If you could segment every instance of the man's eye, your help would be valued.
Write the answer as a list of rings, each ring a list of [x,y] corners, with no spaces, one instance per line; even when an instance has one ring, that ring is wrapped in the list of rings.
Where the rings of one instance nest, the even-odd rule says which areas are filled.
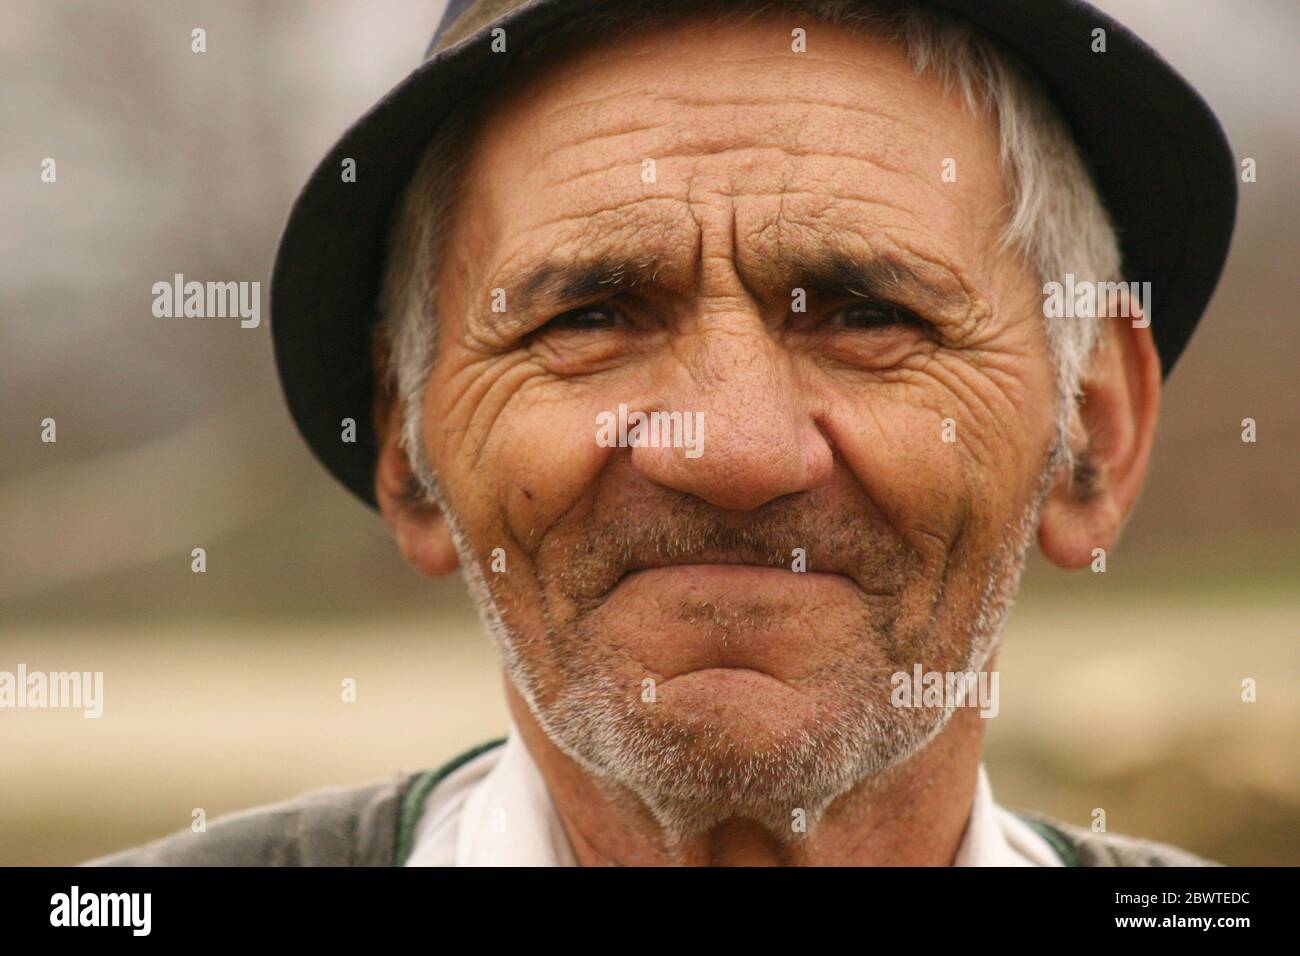
[[[590,306],[573,310],[557,316],[548,322],[544,328],[560,330],[581,331],[596,331],[621,327],[626,322],[620,311],[612,307],[604,306]]]
[[[827,324],[833,327],[853,329],[871,329],[904,324],[917,324],[917,320],[903,309],[887,304],[855,304],[838,309],[828,317]]]

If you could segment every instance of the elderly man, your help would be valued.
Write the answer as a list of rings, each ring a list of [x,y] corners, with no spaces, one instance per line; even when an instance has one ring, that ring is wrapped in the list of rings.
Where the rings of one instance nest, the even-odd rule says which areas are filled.
[[[1224,260],[1235,205],[1234,164],[1214,117],[1179,77],[1123,28],[1083,3],[672,2],[648,4],[469,0],[448,9],[427,62],[351,130],[321,165],[294,209],[276,265],[271,319],[286,396],[300,428],[325,465],[382,513],[408,563],[430,577],[462,572],[499,651],[512,726],[506,740],[395,783],[309,795],[101,861],[116,864],[505,864],[1178,865],[1204,862],[1180,850],[1000,809],[981,765],[984,718],[997,711],[995,652],[1031,541],[1062,568],[1085,568],[1114,546],[1148,469],[1162,382],[1203,311]]]

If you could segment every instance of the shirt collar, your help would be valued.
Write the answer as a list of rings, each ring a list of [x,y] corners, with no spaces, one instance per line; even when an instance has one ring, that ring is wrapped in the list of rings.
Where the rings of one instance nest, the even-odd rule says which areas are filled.
[[[538,767],[513,726],[495,764],[464,803],[456,845],[456,866],[574,866],[577,862]]]
[[[512,725],[504,745],[475,758],[436,787],[427,800],[408,865],[509,866],[575,866],[577,862],[538,767]],[[1059,866],[1064,865],[1048,843],[1024,822],[995,803],[985,768],[980,764],[969,820],[954,860],[954,866]]]

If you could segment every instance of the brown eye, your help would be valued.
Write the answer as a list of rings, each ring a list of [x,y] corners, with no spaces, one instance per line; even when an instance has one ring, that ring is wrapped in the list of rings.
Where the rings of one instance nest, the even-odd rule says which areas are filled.
[[[833,327],[852,329],[872,329],[904,324],[915,324],[916,320],[903,310],[887,304],[864,303],[846,306],[837,310],[828,317],[827,324]]]
[[[606,306],[590,306],[569,311],[553,318],[544,328],[566,331],[596,331],[619,328],[627,323],[620,310]]]

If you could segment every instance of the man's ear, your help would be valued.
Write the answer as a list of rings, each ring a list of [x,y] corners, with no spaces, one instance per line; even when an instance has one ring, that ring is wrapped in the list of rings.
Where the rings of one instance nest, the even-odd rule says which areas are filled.
[[[1044,503],[1038,531],[1039,547],[1049,560],[1065,569],[1087,567],[1094,559],[1094,548],[1110,553],[1137,498],[1148,468],[1155,432],[1161,389],[1160,359],[1149,327],[1137,302],[1127,299],[1128,313],[1102,319],[1101,338],[1081,386],[1082,396],[1068,438],[1075,462],[1072,473],[1062,475]]]
[[[383,517],[392,530],[403,557],[417,571],[430,577],[441,577],[455,572],[459,563],[446,520],[437,506],[426,498],[422,485],[412,470],[407,456],[401,444],[402,426],[401,404],[391,390],[387,372],[387,346],[378,328],[371,341],[375,388],[372,410],[372,421],[379,449],[375,475],[376,497]]]

